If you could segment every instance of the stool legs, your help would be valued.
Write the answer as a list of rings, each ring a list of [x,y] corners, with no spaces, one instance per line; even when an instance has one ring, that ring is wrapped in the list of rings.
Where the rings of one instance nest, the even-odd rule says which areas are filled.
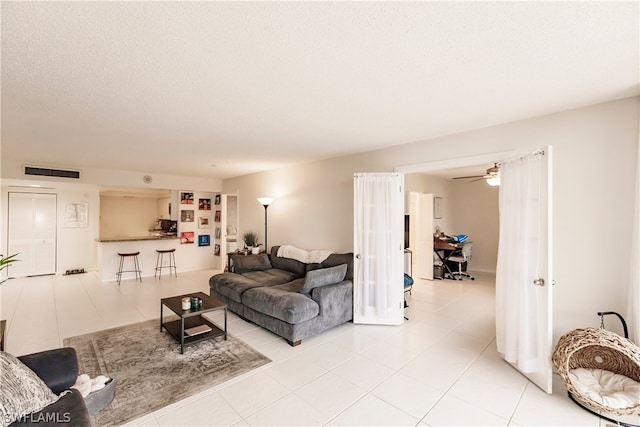
[[[155,277],[161,279],[162,269],[165,268],[169,268],[169,274],[171,275],[172,268],[174,273],[177,278],[177,272],[175,258],[175,251],[157,251],[157,259],[155,273]],[[164,259],[163,259],[165,252],[168,256],[168,265],[164,266]]]
[[[117,278],[117,282],[119,286],[121,283],[122,274],[128,272],[135,272],[135,280],[142,281],[141,271],[137,254],[133,255],[134,254],[125,255],[119,254],[120,258],[119,267],[117,274],[116,272]],[[134,270],[123,270],[125,258],[133,256],[133,266]]]

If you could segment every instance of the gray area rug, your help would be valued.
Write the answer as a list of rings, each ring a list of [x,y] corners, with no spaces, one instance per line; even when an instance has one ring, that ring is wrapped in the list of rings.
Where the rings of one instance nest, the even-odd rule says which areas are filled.
[[[180,354],[180,344],[165,331],[160,332],[158,319],[64,339],[64,345],[74,347],[78,353],[80,372],[88,374],[92,378],[101,375],[116,379],[116,395],[111,405],[92,416],[93,426],[119,425],[152,412],[165,406],[228,380],[270,362],[268,358],[229,334],[226,342],[222,336],[187,346],[183,355]]]

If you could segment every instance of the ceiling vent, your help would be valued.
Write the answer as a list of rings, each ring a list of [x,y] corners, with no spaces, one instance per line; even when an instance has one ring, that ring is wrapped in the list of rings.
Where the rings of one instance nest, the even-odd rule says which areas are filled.
[[[29,166],[25,166],[24,171],[25,175],[37,176],[54,177],[76,179],[80,179],[80,171],[45,168]]]

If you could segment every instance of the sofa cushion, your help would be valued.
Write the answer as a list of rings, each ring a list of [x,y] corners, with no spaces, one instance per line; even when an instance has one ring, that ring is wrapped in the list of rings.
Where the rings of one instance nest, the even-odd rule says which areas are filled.
[[[267,255],[268,254],[264,254],[250,255],[237,255],[239,254],[230,255],[234,268],[234,272],[241,274],[246,272],[255,271],[259,271],[266,270],[272,268],[272,266]]]
[[[299,277],[304,277],[306,273],[307,269],[307,265],[304,263],[294,259],[281,257],[277,257],[277,252],[280,246],[273,246],[271,252],[271,264],[273,268],[275,268],[295,273]]]
[[[297,324],[308,320],[317,317],[319,313],[319,307],[317,303],[307,296],[299,293],[294,293],[275,287],[265,287],[248,290],[242,295],[242,301],[245,306],[259,312],[283,321],[290,324]]]
[[[221,273],[211,277],[209,281],[211,287],[221,294],[238,303],[242,303],[241,295],[247,290],[252,288],[265,286],[265,285],[242,275],[233,273]]]
[[[0,351],[0,384],[3,384],[0,388],[0,423],[5,426],[24,416],[41,410],[52,403],[59,399],[36,374],[11,354]]]
[[[268,270],[260,271],[255,271],[243,273],[242,276],[257,281],[264,285],[268,286],[277,285],[289,282],[299,277],[297,274],[287,271],[273,268]]]
[[[340,254],[334,253],[321,263],[321,267],[324,268],[337,266],[343,264],[347,264],[347,272],[345,276],[344,280],[353,280],[353,253],[342,253]]]
[[[309,271],[306,275],[303,287],[300,292],[309,294],[314,288],[336,283],[343,281],[347,272],[348,264],[341,264],[341,265]]]

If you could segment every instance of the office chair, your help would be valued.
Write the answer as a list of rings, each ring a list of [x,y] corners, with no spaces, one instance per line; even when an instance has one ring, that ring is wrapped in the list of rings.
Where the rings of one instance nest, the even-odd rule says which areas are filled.
[[[457,271],[453,271],[454,280],[457,277],[458,280],[462,280],[462,276],[466,276],[472,280],[476,279],[465,271],[462,271],[462,265],[466,262],[471,258],[472,242],[467,242],[469,243],[464,243],[459,253],[457,252],[450,256],[447,261],[451,261],[453,263],[457,263],[458,265]]]

